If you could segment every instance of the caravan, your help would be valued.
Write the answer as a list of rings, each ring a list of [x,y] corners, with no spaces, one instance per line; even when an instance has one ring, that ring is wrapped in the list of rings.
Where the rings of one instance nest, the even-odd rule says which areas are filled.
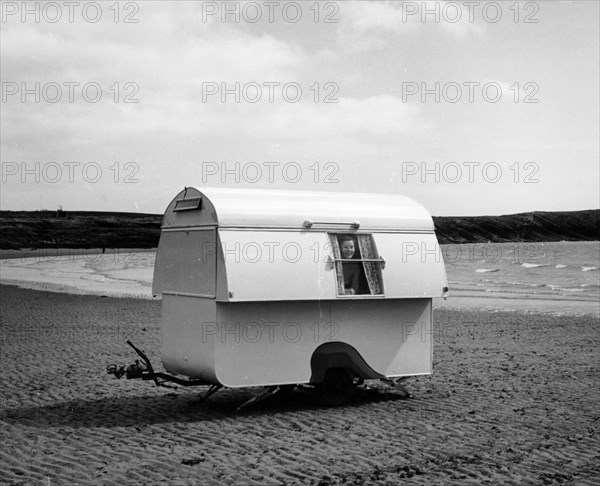
[[[165,212],[154,272],[153,293],[162,297],[162,362],[168,374],[154,372],[147,358],[137,348],[146,365],[108,370],[128,377],[172,381],[181,384],[212,385],[210,394],[222,387],[266,387],[263,397],[299,384],[315,386],[325,404],[342,404],[350,398],[356,385],[368,379],[382,379],[394,385],[395,379],[432,373],[432,299],[447,294],[446,274],[432,219],[425,209],[407,197],[385,194],[330,193],[187,187],[174,198]]]

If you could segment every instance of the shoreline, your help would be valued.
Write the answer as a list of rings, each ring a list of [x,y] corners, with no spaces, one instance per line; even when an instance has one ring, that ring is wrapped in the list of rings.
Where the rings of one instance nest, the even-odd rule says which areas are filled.
[[[90,248],[28,248],[15,250],[13,249],[0,249],[0,262],[17,259],[36,258],[45,261],[51,261],[54,259],[60,259],[66,256],[72,259],[80,258],[94,260],[97,256],[104,255],[117,255],[116,259],[121,255],[126,259],[138,253],[147,253],[152,252],[156,253],[157,248],[110,248],[94,247]],[[89,258],[91,254],[94,258]]]
[[[33,282],[21,280],[14,280],[0,280],[0,287],[5,286],[14,287],[23,290],[28,290],[51,293],[52,294],[64,294],[76,296],[90,296],[120,299],[133,299],[146,301],[161,300],[152,296],[150,291],[147,295],[131,292],[115,292],[100,290],[85,290],[72,286],[60,284],[43,282]]]
[[[493,275],[503,275],[500,282],[492,280],[484,280],[478,266],[490,267],[490,263],[479,262],[480,255],[473,251],[466,262],[450,263],[446,264],[450,286],[449,299],[434,298],[434,308],[465,310],[480,310],[488,312],[507,310],[514,312],[560,315],[591,315],[600,318],[600,301],[597,290],[581,290],[586,286],[597,289],[597,276],[593,276],[590,285],[572,288],[570,283],[562,284],[557,278],[570,261],[561,259],[539,266],[538,259],[553,250],[543,244],[532,253],[512,253],[513,245],[499,247],[500,254],[509,258],[510,265],[493,261],[491,267],[503,269]],[[78,295],[97,295],[111,297],[156,300],[152,293],[152,286],[155,249],[142,248],[132,249],[112,248],[102,249],[63,248],[59,249],[28,249],[1,251],[0,258],[4,264],[0,278],[0,284],[17,286],[26,289]],[[536,271],[536,266],[561,269],[551,277],[556,280],[541,280],[542,285],[521,279],[530,277],[516,275],[515,270],[519,271],[520,266],[512,266],[513,259],[534,256],[530,269],[523,270],[529,273]],[[517,286],[503,288],[503,279],[512,284],[516,282],[528,282]],[[589,260],[590,268],[596,270],[600,264]]]
[[[600,318],[600,305],[597,301],[580,299],[523,297],[517,299],[507,296],[479,296],[471,295],[467,292],[463,295],[450,295],[446,301],[442,297],[433,299],[433,311],[442,309],[463,312],[508,312],[524,314],[545,314],[555,316],[588,316]],[[146,294],[122,292],[110,292],[99,290],[83,290],[72,286],[49,283],[12,280],[11,281],[3,280],[0,284],[0,288],[4,286],[55,294],[64,294],[76,296],[90,296],[119,299],[133,299],[143,301],[161,301],[161,298],[152,296],[150,291]]]

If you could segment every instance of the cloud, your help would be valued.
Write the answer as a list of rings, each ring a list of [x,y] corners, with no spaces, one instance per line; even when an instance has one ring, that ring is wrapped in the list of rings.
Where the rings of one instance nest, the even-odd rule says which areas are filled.
[[[34,102],[21,103],[19,93],[3,105],[3,146],[47,150],[41,139],[67,147],[93,143],[100,144],[165,132],[210,137],[238,136],[288,140],[307,140],[317,137],[341,137],[386,136],[414,129],[419,109],[405,104],[393,96],[346,96],[342,91],[337,104],[313,103],[311,87],[319,77],[319,65],[329,69],[331,51],[308,52],[293,42],[286,42],[264,32],[251,32],[237,24],[232,25],[201,21],[200,10],[185,3],[181,4],[184,11],[168,7],[157,9],[149,2],[140,11],[138,24],[123,25],[108,21],[101,25],[82,23],[8,23],[2,32],[3,80],[30,89],[40,82],[42,94],[45,87],[54,82],[63,87],[62,97],[58,103]],[[206,103],[202,99],[202,84],[211,83],[231,89],[238,82],[242,87],[255,82],[266,92],[265,82],[277,82],[276,102],[234,103],[230,95],[224,104],[218,96]],[[388,2],[362,7],[359,1],[355,20],[360,29],[365,31],[383,22],[391,30],[400,13]],[[298,82],[303,88],[302,100],[295,104],[281,100],[281,86],[289,82]],[[82,87],[87,83],[96,83],[102,88],[102,97],[98,103],[86,102],[82,97]],[[75,89],[75,100],[70,102],[66,83],[80,83]],[[139,103],[123,104],[123,98],[128,94]],[[120,102],[115,102],[117,82]]]
[[[265,101],[258,104],[228,102],[223,104],[217,99],[203,104],[201,98],[188,91],[184,91],[179,98],[156,99],[149,103],[119,105],[109,102],[92,106],[62,105],[46,106],[29,112],[19,111],[10,112],[3,130],[6,147],[16,144],[25,145],[29,136],[23,134],[44,133],[52,139],[59,139],[68,145],[96,143],[112,143],[142,136],[150,140],[153,136],[168,133],[205,138],[226,138],[232,140],[243,138],[288,141],[292,140],[316,143],[323,139],[332,139],[378,137],[390,137],[418,130],[422,127],[419,117],[420,109],[419,105],[402,103],[399,98],[387,95],[362,98],[341,97],[336,104],[321,104],[306,100],[294,104],[278,99],[273,105]],[[29,143],[35,145],[36,140],[29,138]]]
[[[304,103],[296,105],[281,105],[275,110],[265,111],[259,119],[267,134],[276,138],[304,138],[308,140],[317,140],[321,138],[368,137],[395,136],[418,129],[418,116],[421,110],[417,107],[402,103],[399,98],[387,95],[362,98],[341,97],[338,104],[328,104]]]
[[[393,2],[395,1],[373,2],[362,1],[343,3],[342,12],[344,17],[351,29],[358,33],[371,35],[384,32],[402,35],[419,33],[428,27],[440,28],[457,38],[465,39],[473,35],[482,35],[484,31],[483,27],[475,21],[476,17],[471,21],[469,9],[462,3],[451,1],[428,0],[416,2],[412,1]]]
[[[4,25],[1,33],[2,53],[2,82],[20,90],[3,104],[3,147],[46,150],[45,141],[60,139],[63,147],[93,140],[99,143],[141,134],[150,134],[166,130],[187,133],[210,130],[217,126],[226,129],[222,123],[211,123],[215,112],[202,103],[202,84],[208,82],[235,84],[296,81],[304,76],[311,57],[292,43],[285,42],[265,33],[254,35],[237,26],[219,25],[217,30],[212,24],[199,22],[198,11],[184,2],[182,6],[187,12],[167,7],[163,9],[144,8],[146,21],[124,27],[108,21],[101,29],[97,25],[79,22],[57,24],[12,22]],[[85,101],[82,89],[87,83],[100,86],[102,97],[97,103]],[[24,89],[33,90],[22,104],[21,96]],[[126,104],[122,100],[128,95],[139,103]],[[62,95],[57,96],[55,86],[59,86]],[[47,102],[47,98],[58,99],[56,103]],[[71,89],[69,83],[79,83]]]
[[[132,81],[143,79],[155,80],[159,82],[178,80],[184,81],[191,77],[211,77],[215,79],[251,79],[267,75],[278,79],[296,75],[308,60],[306,54],[289,43],[281,41],[269,35],[254,36],[232,28],[224,27],[218,32],[210,34],[204,29],[188,31],[185,35],[180,32],[159,42],[152,32],[140,32],[132,40],[116,35],[97,36],[94,29],[81,29],[81,36],[74,37],[68,26],[59,26],[51,31],[44,25],[25,25],[19,28],[9,28],[2,31],[3,79],[21,79],[34,77],[38,80],[69,76],[85,76],[89,80],[115,79],[115,73]],[[163,22],[176,24],[177,20],[166,17]]]
[[[363,33],[373,30],[384,30],[393,31],[399,33],[410,31],[414,31],[416,26],[415,22],[408,22],[402,6],[394,2],[366,2],[360,1],[344,3],[342,10],[344,20],[349,22],[352,27],[356,30]]]

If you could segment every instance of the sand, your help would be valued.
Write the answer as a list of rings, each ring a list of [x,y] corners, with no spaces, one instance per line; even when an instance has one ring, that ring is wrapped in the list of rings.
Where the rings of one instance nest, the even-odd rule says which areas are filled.
[[[0,485],[112,484],[314,484],[408,484],[439,485],[458,484],[597,484],[600,480],[600,429],[598,373],[599,320],[593,315],[565,316],[535,313],[438,309],[435,318],[438,327],[434,355],[434,376],[408,379],[414,398],[407,400],[379,385],[358,392],[350,405],[338,408],[320,407],[310,389],[295,390],[289,397],[262,403],[241,413],[234,409],[249,397],[249,390],[224,390],[202,403],[197,394],[206,388],[170,390],[137,380],[116,380],[104,372],[109,363],[128,364],[136,357],[124,341],[131,339],[159,363],[160,329],[160,301],[60,294],[0,286],[2,306]]]

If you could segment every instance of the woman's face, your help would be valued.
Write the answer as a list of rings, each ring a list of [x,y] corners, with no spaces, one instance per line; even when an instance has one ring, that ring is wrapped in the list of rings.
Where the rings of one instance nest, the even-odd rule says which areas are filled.
[[[341,250],[342,257],[346,259],[350,259],[354,256],[355,250],[354,241],[350,240],[347,240],[342,242],[340,250]]]

